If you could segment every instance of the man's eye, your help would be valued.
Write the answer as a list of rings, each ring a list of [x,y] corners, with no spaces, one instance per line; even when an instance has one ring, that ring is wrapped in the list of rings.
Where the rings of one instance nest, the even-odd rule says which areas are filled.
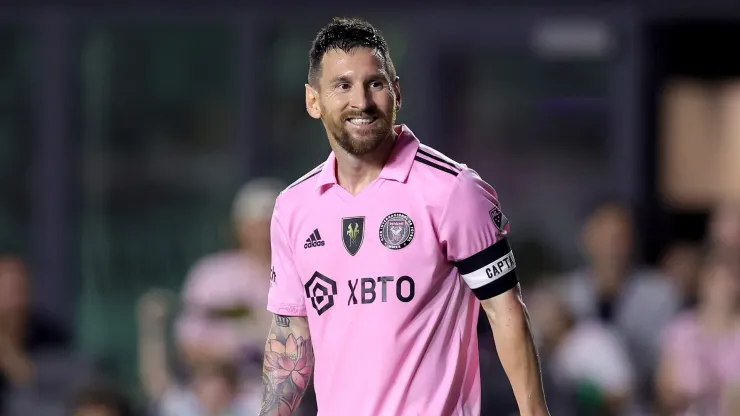
[[[346,90],[350,88],[350,85],[347,83],[341,83],[337,85],[337,89],[344,90]]]
[[[381,88],[383,87],[383,83],[380,81],[374,81],[370,83],[371,88]]]

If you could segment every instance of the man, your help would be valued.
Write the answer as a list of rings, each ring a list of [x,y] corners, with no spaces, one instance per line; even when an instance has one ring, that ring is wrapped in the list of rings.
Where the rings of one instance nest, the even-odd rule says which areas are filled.
[[[581,233],[582,244],[587,264],[569,273],[558,284],[565,302],[578,320],[595,319],[614,327],[625,341],[635,368],[637,385],[633,389],[638,406],[643,407],[650,402],[652,375],[656,368],[662,331],[680,309],[681,299],[677,287],[665,276],[658,271],[643,267],[633,262],[635,227],[629,206],[617,198],[608,197],[595,202],[587,214]]]
[[[406,126],[393,126],[401,102],[400,85],[384,39],[374,27],[362,20],[336,19],[318,33],[310,52],[309,83],[305,86],[307,113],[323,122],[333,151],[328,160],[294,183],[278,197],[271,225],[272,267],[268,309],[276,315],[265,350],[263,415],[290,415],[296,408],[313,372],[320,416],[480,415],[481,394],[476,328],[479,304],[483,306],[492,325],[498,351],[513,388],[522,416],[547,415],[538,361],[516,275],[514,259],[507,241],[508,223],[499,206],[495,191],[473,171],[422,145]]]

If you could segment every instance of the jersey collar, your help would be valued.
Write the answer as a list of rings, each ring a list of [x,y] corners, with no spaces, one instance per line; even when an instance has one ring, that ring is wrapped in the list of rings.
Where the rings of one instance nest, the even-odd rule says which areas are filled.
[[[405,125],[396,125],[394,130],[398,136],[393,150],[386,164],[380,173],[379,178],[403,182],[406,180],[413,164],[419,145],[419,141],[411,130]],[[319,175],[316,187],[316,191],[321,191],[326,187],[337,183],[335,166],[336,162],[335,152],[331,152]]]

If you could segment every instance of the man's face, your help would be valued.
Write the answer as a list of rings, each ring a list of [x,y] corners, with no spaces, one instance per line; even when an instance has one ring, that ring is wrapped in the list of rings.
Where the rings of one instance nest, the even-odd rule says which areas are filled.
[[[389,78],[382,55],[373,49],[365,48],[357,48],[348,53],[341,50],[332,49],[324,55],[319,79],[316,88],[306,84],[306,103],[308,112],[311,116],[322,120],[331,140],[335,141],[343,150],[357,157],[371,152],[386,140],[390,139],[400,101],[400,92],[398,81]]]
[[[253,250],[258,252],[262,252],[270,249],[270,218],[264,218],[260,219],[250,219],[237,221],[236,226],[236,230],[241,247],[249,250]]]
[[[605,206],[597,210],[586,223],[583,235],[585,248],[592,261],[608,267],[624,267],[628,264],[632,250],[633,236],[633,227],[630,215],[623,208],[616,206]]]

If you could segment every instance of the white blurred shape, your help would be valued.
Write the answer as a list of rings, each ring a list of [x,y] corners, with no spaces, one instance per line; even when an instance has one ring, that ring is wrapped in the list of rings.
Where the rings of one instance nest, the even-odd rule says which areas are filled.
[[[543,58],[599,58],[608,55],[614,47],[614,38],[607,24],[601,20],[591,19],[561,18],[555,18],[546,20],[535,26],[532,36],[532,46],[536,53]]]

